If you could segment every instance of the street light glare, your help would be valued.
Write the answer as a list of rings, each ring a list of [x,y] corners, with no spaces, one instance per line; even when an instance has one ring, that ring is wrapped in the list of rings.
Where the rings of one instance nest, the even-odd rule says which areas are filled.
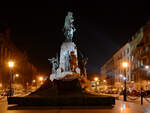
[[[95,77],[94,80],[97,81],[98,81],[98,77]]]
[[[37,81],[33,80],[33,84],[34,83]]]
[[[43,81],[43,77],[40,77],[39,80],[42,81]]]
[[[14,62],[13,61],[9,61],[8,64],[8,65],[11,69],[14,65]]]
[[[126,77],[123,77],[124,80],[126,80]]]
[[[16,77],[19,77],[19,74],[16,74]]]
[[[103,82],[106,82],[106,80],[103,80]]]
[[[146,69],[150,68],[148,67],[150,66],[145,66]]]
[[[123,62],[122,64],[124,68],[128,67],[128,63],[127,62]]]

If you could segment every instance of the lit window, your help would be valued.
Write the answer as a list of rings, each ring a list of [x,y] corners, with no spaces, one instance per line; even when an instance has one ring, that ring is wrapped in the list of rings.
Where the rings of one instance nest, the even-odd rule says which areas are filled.
[[[132,58],[132,62],[134,60],[134,56],[132,56],[131,60]]]
[[[149,48],[147,45],[146,50],[147,53],[149,49]]]
[[[140,61],[138,61],[138,67],[140,67]]]
[[[141,60],[141,67],[143,64],[143,60]]]

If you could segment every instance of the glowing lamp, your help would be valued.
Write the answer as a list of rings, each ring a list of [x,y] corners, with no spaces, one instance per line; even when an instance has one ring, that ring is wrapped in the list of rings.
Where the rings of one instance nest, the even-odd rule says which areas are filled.
[[[97,81],[98,81],[98,77],[95,77],[94,80]]]
[[[127,62],[123,62],[122,65],[125,69],[126,68],[128,67],[128,63]]]
[[[12,68],[14,67],[14,62],[13,61],[9,61],[8,64],[9,67]]]

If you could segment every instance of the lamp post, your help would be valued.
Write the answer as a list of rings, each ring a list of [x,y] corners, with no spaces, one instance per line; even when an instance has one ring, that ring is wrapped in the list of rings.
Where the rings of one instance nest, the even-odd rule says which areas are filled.
[[[149,69],[149,66],[147,65],[146,64],[145,69]]]
[[[17,74],[13,74],[13,80],[14,88],[13,86],[14,90],[13,88],[14,92],[16,89],[16,92],[19,87],[18,86],[18,79],[20,76],[18,73]]]
[[[40,83],[41,85],[43,82],[43,77],[41,76],[39,77]]]
[[[124,82],[124,101],[127,101],[126,95],[127,97],[126,90],[126,70],[128,66],[128,62],[123,62],[122,65],[124,69],[124,78],[123,76]]]
[[[105,80],[103,80],[103,83],[105,91],[106,91],[107,87],[107,81]]]
[[[13,94],[12,90],[13,92],[12,88],[12,84],[13,74],[12,70],[14,66],[14,62],[13,61],[10,61],[9,60],[8,65],[10,69],[10,82],[9,86],[10,84],[9,89],[9,96],[12,96]]]
[[[35,80],[31,81],[34,83],[37,81]]]
[[[103,80],[104,83],[106,83],[106,80]]]
[[[16,74],[15,77],[18,78],[19,76],[19,74]]]
[[[96,92],[98,90],[97,87],[97,83],[99,79],[100,78],[96,77],[94,79],[96,87]]]

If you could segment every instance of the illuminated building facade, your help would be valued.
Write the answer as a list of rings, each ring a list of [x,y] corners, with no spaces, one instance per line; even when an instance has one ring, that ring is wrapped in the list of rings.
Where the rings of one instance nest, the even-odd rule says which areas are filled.
[[[126,76],[127,86],[128,88],[134,90],[134,89],[139,90],[140,90],[141,86],[144,89],[150,89],[150,49],[150,23],[147,23],[146,25],[141,28],[138,32],[137,31],[133,37],[132,35],[132,40],[127,42],[122,48],[118,50],[108,62],[101,67],[101,75],[105,75],[106,77],[112,75],[115,82],[114,83],[116,88],[120,88],[120,86],[123,86],[123,82],[122,75],[123,77],[126,72]],[[121,66],[124,61],[128,62],[128,67],[125,69]],[[114,62],[112,63],[108,63],[112,61]],[[147,66],[147,68],[144,67]]]
[[[13,84],[19,83],[22,87],[23,86],[28,82],[32,81],[32,76],[35,76],[37,74],[37,70],[28,60],[28,58],[25,52],[21,52],[14,44],[10,39],[10,30],[8,29],[4,29],[0,31],[0,89],[8,89],[9,85],[10,75],[9,71],[10,71],[8,66],[8,62],[9,60],[13,60],[15,64],[14,63],[13,74],[19,74],[19,77],[17,78],[16,79],[14,75],[13,77]]]
[[[142,32],[140,36],[139,34],[139,37],[138,37],[140,41],[138,43],[134,44],[133,48],[134,48],[131,55],[132,61],[131,70],[132,70],[131,74],[132,76],[132,80],[134,83],[135,90],[136,89],[140,90],[140,88],[142,88],[146,90],[149,90],[150,88],[150,67],[149,69],[150,65],[150,23],[149,21],[146,25],[141,28],[139,32],[143,31]]]

